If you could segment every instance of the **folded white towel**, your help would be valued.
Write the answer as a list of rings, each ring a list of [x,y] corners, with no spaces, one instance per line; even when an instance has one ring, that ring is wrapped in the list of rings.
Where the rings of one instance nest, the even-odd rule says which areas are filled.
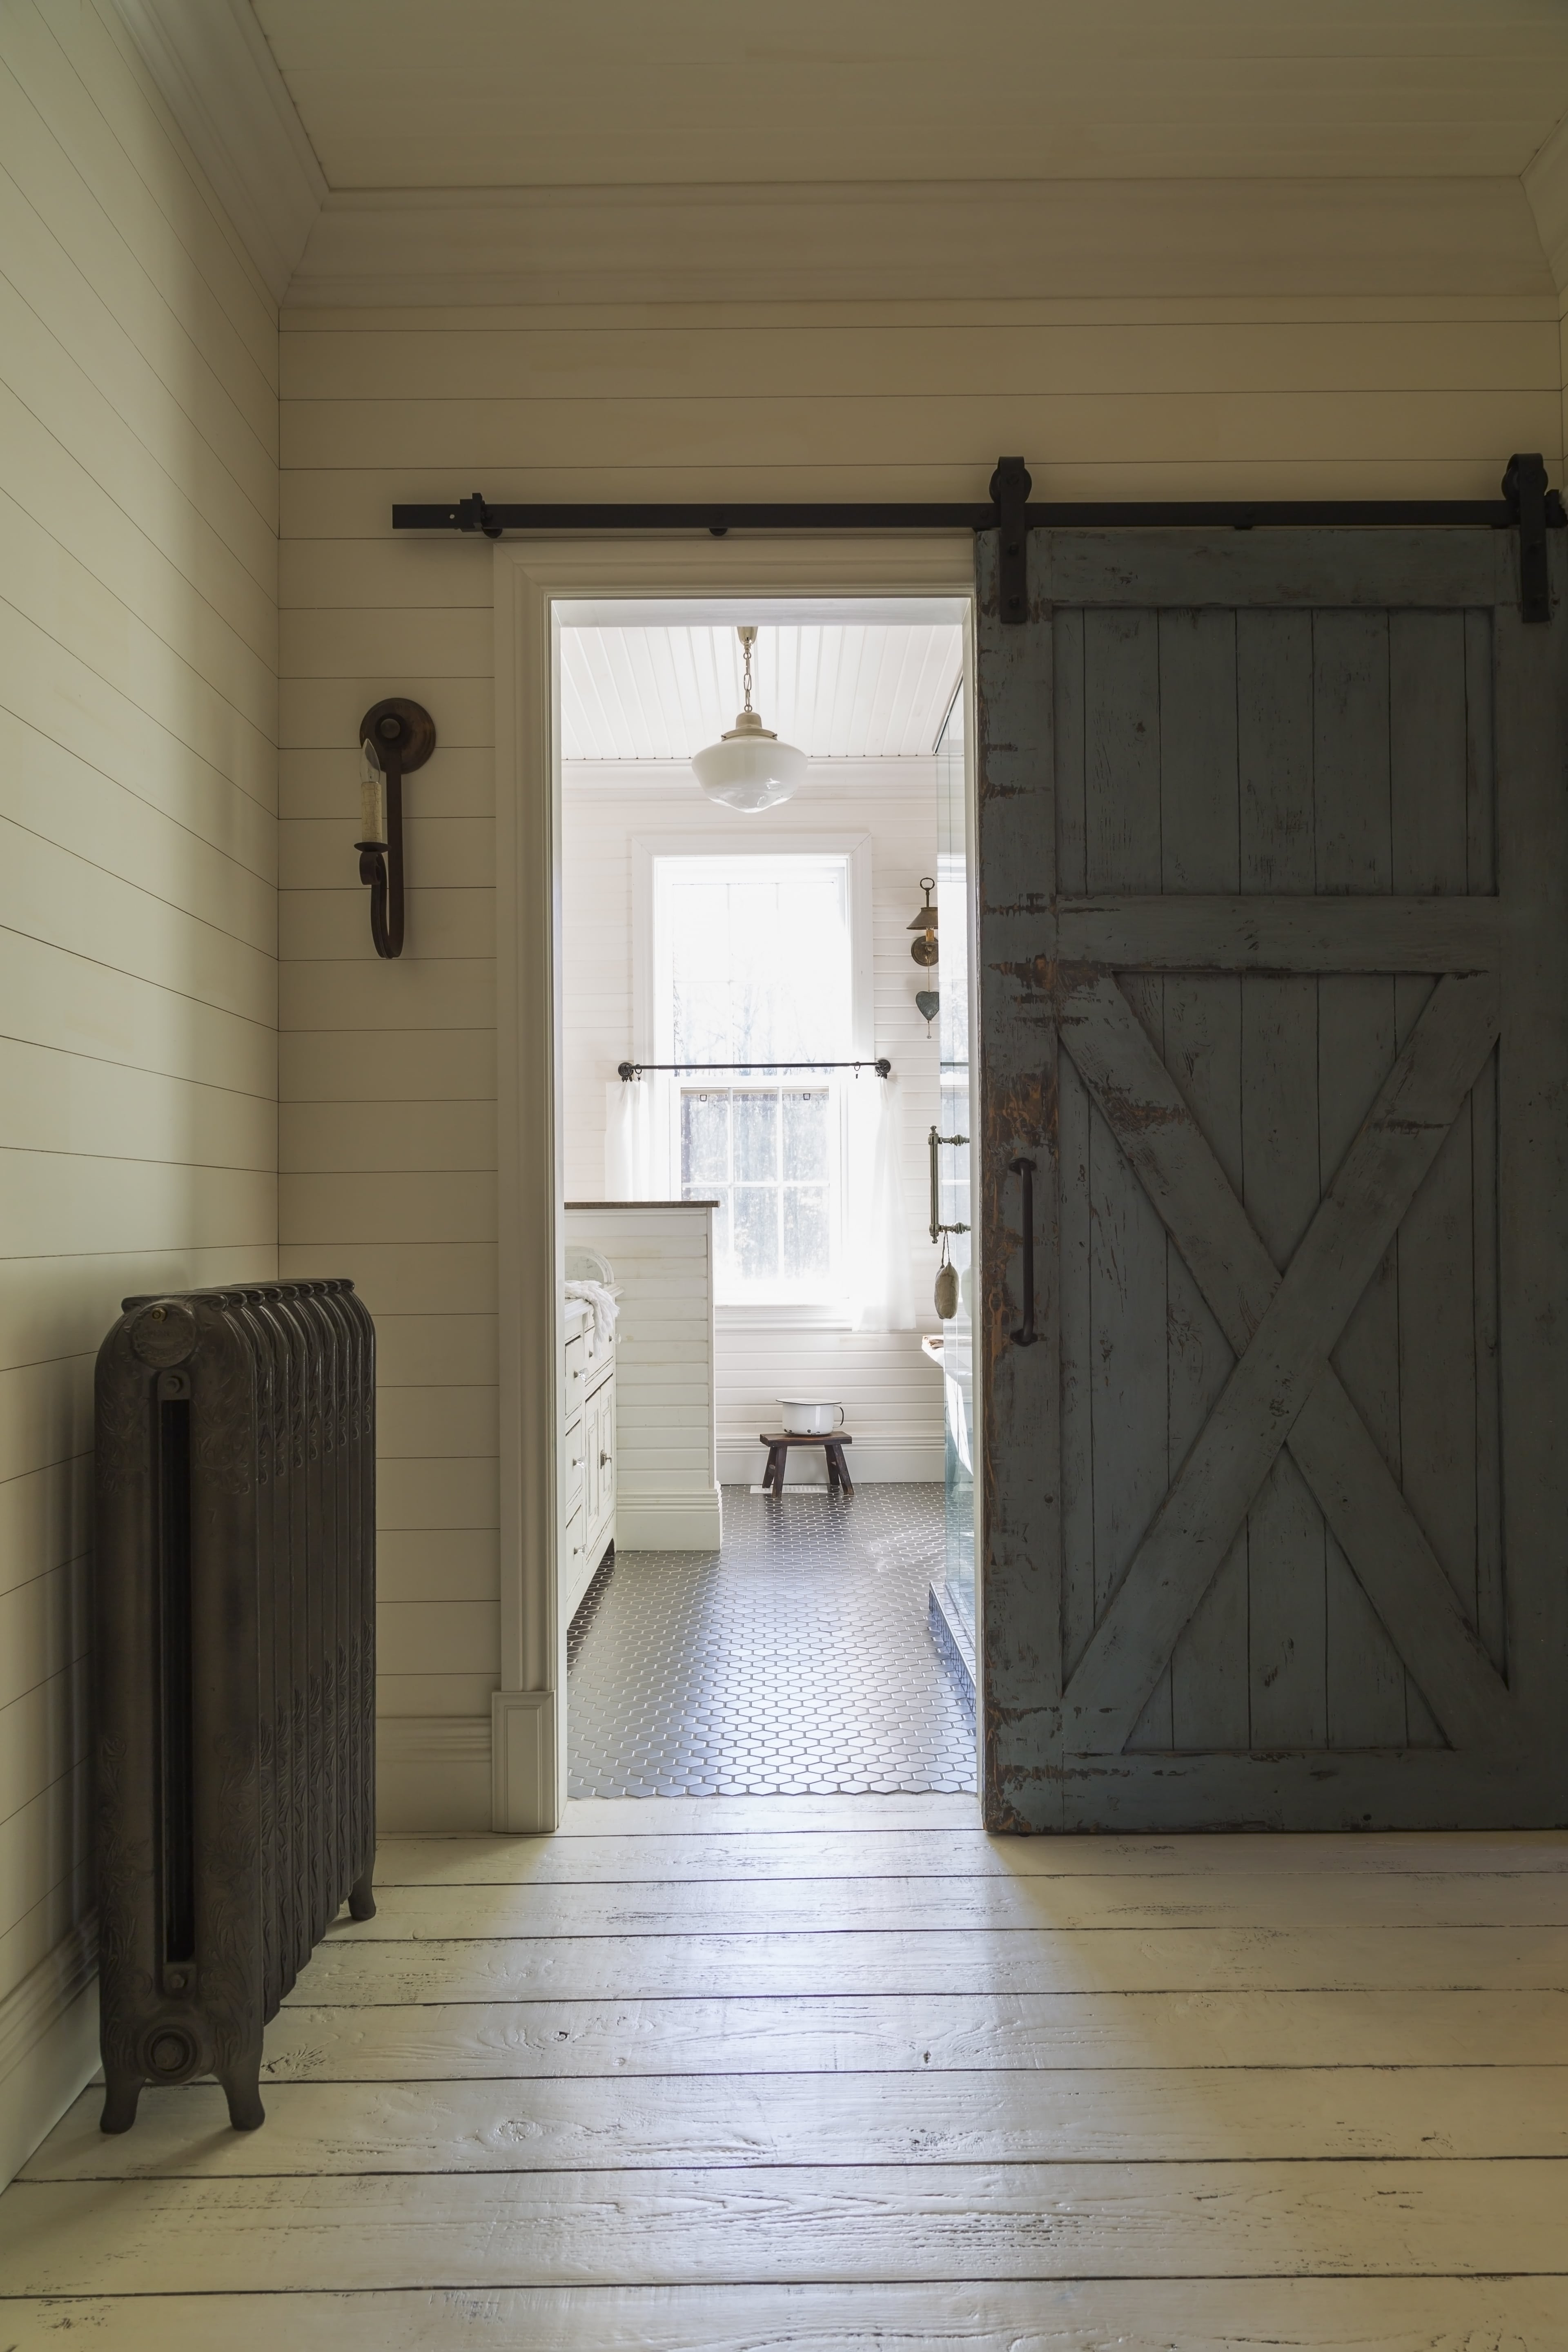
[[[618,1317],[618,1303],[612,1291],[602,1284],[587,1280],[567,1280],[563,1286],[566,1298],[584,1301],[592,1307],[596,1339],[601,1346],[609,1346],[614,1339]]]

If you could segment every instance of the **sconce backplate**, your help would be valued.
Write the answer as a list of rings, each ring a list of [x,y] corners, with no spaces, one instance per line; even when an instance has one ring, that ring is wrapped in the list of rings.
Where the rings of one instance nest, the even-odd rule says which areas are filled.
[[[394,744],[398,746],[400,770],[405,775],[425,764],[435,746],[436,733],[434,719],[424,707],[408,698],[393,697],[383,699],[366,711],[360,724],[359,738],[361,743],[373,739],[382,754]],[[396,721],[395,730],[388,728],[387,720]]]

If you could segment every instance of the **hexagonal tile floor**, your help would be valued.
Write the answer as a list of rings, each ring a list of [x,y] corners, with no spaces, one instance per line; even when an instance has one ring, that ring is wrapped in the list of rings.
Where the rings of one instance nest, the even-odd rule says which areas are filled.
[[[737,1486],[723,1489],[724,1537],[720,1552],[622,1552],[585,1599],[569,1640],[570,1789],[573,1796],[919,1793],[975,1788],[974,1727],[928,1631],[927,1591],[944,1547],[943,1493],[939,1485],[862,1485],[852,1498],[815,1492],[774,1500]]]

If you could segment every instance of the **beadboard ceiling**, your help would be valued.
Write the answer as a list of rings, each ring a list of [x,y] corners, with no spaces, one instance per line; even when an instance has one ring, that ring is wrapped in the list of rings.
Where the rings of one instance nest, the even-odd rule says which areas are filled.
[[[521,0],[256,0],[256,13],[331,189],[990,181],[1083,177],[1519,175],[1568,106],[1568,10],[1560,0],[598,0],[592,6]]]
[[[907,759],[931,753],[961,676],[962,633],[955,623],[906,625],[872,624],[763,625],[755,647],[753,703],[768,726],[816,761]],[[742,698],[740,646],[733,625],[692,625],[564,627],[561,634],[563,756],[568,761],[683,761],[732,727]]]

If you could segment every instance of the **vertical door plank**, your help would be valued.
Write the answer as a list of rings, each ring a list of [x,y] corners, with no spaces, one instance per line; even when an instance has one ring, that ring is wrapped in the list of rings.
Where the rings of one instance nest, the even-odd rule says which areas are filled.
[[[1238,615],[1238,687],[1241,801],[1241,890],[1310,895],[1316,886],[1313,839],[1312,628],[1311,615],[1265,611]],[[1246,1533],[1251,1743],[1256,1747],[1320,1747],[1326,1744],[1325,1528],[1318,1507],[1290,1454],[1281,1454],[1249,1514]],[[1243,1201],[1275,1264],[1285,1268],[1318,1206],[1322,1190],[1318,1137],[1316,983],[1311,980],[1248,978],[1242,997]]]
[[[1160,616],[1162,886],[1166,893],[1233,893],[1239,887],[1235,615],[1224,610],[1164,611]],[[1242,1748],[1248,1741],[1245,1541],[1239,1537],[1177,1642],[1170,1666],[1172,1744],[1179,1748]],[[1166,1066],[1233,1184],[1241,1181],[1240,982],[1232,977],[1194,974],[1164,981],[1164,1055]],[[1175,1244],[1167,1240],[1168,1479],[1174,1479],[1233,1367],[1234,1356]]]
[[[1098,1111],[1090,1112],[1091,1335],[1095,1617],[1107,1606],[1168,1485],[1166,1234],[1147,1198]],[[1153,614],[1093,610],[1084,614],[1085,877],[1088,889],[1159,890],[1161,881],[1158,622]],[[1158,982],[1129,978],[1126,993],[1158,1050],[1162,1027]],[[1155,1735],[1169,1738],[1169,1675],[1151,1703]]]
[[[1546,1793],[1560,1821],[1568,1806],[1568,1744],[1562,1736],[1563,1687],[1568,1666],[1568,1583],[1562,1572],[1563,1530],[1568,1520],[1568,1445],[1564,1442],[1564,1334],[1568,1329],[1568,800],[1563,782],[1568,750],[1568,554],[1560,533],[1549,534],[1554,612],[1551,625],[1525,625],[1512,603],[1500,603],[1494,612],[1498,885],[1507,908],[1498,1079],[1499,1355],[1509,1679],[1535,1732],[1531,1765],[1531,1791]]]
[[[1325,611],[1313,624],[1314,831],[1317,888],[1323,893],[1387,893],[1392,887],[1391,809],[1388,762],[1388,632],[1385,614]],[[1406,1675],[1399,1658],[1336,1542],[1328,1537],[1325,1587],[1327,1733],[1331,1746],[1357,1748],[1402,1746],[1407,1736]],[[1396,1057],[1395,982],[1385,977],[1334,977],[1319,981],[1319,1118],[1321,1181],[1327,1188]],[[1396,1253],[1391,1250],[1352,1318],[1333,1360],[1395,1475],[1399,1475],[1398,1337]]]
[[[977,536],[977,903],[979,1057],[978,1242],[984,1287],[975,1322],[981,1403],[979,1607],[983,1803],[991,1830],[1047,1830],[1060,1825],[1061,1546],[1057,1052],[1054,1005],[1036,970],[1054,955],[1055,849],[1052,616],[1037,593],[1023,626],[1000,625],[996,532]],[[1010,1339],[1022,1308],[1021,1185],[1010,1164],[1020,1155],[1033,1160],[1035,1347],[1020,1348]],[[1050,570],[1044,547],[1032,575],[1037,583]]]
[[[1467,1102],[1409,1209],[1397,1237],[1401,1451],[1404,1490],[1472,1624],[1476,1611],[1476,1412],[1472,1139]],[[1390,614],[1390,759],[1394,890],[1421,897],[1462,892],[1468,887],[1469,821],[1465,627],[1463,614],[1403,612]],[[1406,975],[1396,982],[1396,1034],[1401,1045],[1430,992],[1433,982]]]
[[[1092,1633],[1094,1619],[1092,1401],[1090,1392],[1091,1305],[1089,1176],[1090,1108],[1086,1091],[1069,1058],[1059,1059],[1061,1402],[1062,1636],[1064,1664],[1069,1674]],[[1086,892],[1083,614],[1070,609],[1054,614],[1055,735],[1059,889],[1068,897]]]
[[[1476,1405],[1477,1631],[1494,1665],[1506,1667],[1498,1376],[1497,1062],[1495,1054],[1471,1093],[1471,1120]],[[1497,888],[1492,622],[1490,613],[1472,610],[1464,616],[1467,732],[1467,883],[1473,895],[1493,894]]]

